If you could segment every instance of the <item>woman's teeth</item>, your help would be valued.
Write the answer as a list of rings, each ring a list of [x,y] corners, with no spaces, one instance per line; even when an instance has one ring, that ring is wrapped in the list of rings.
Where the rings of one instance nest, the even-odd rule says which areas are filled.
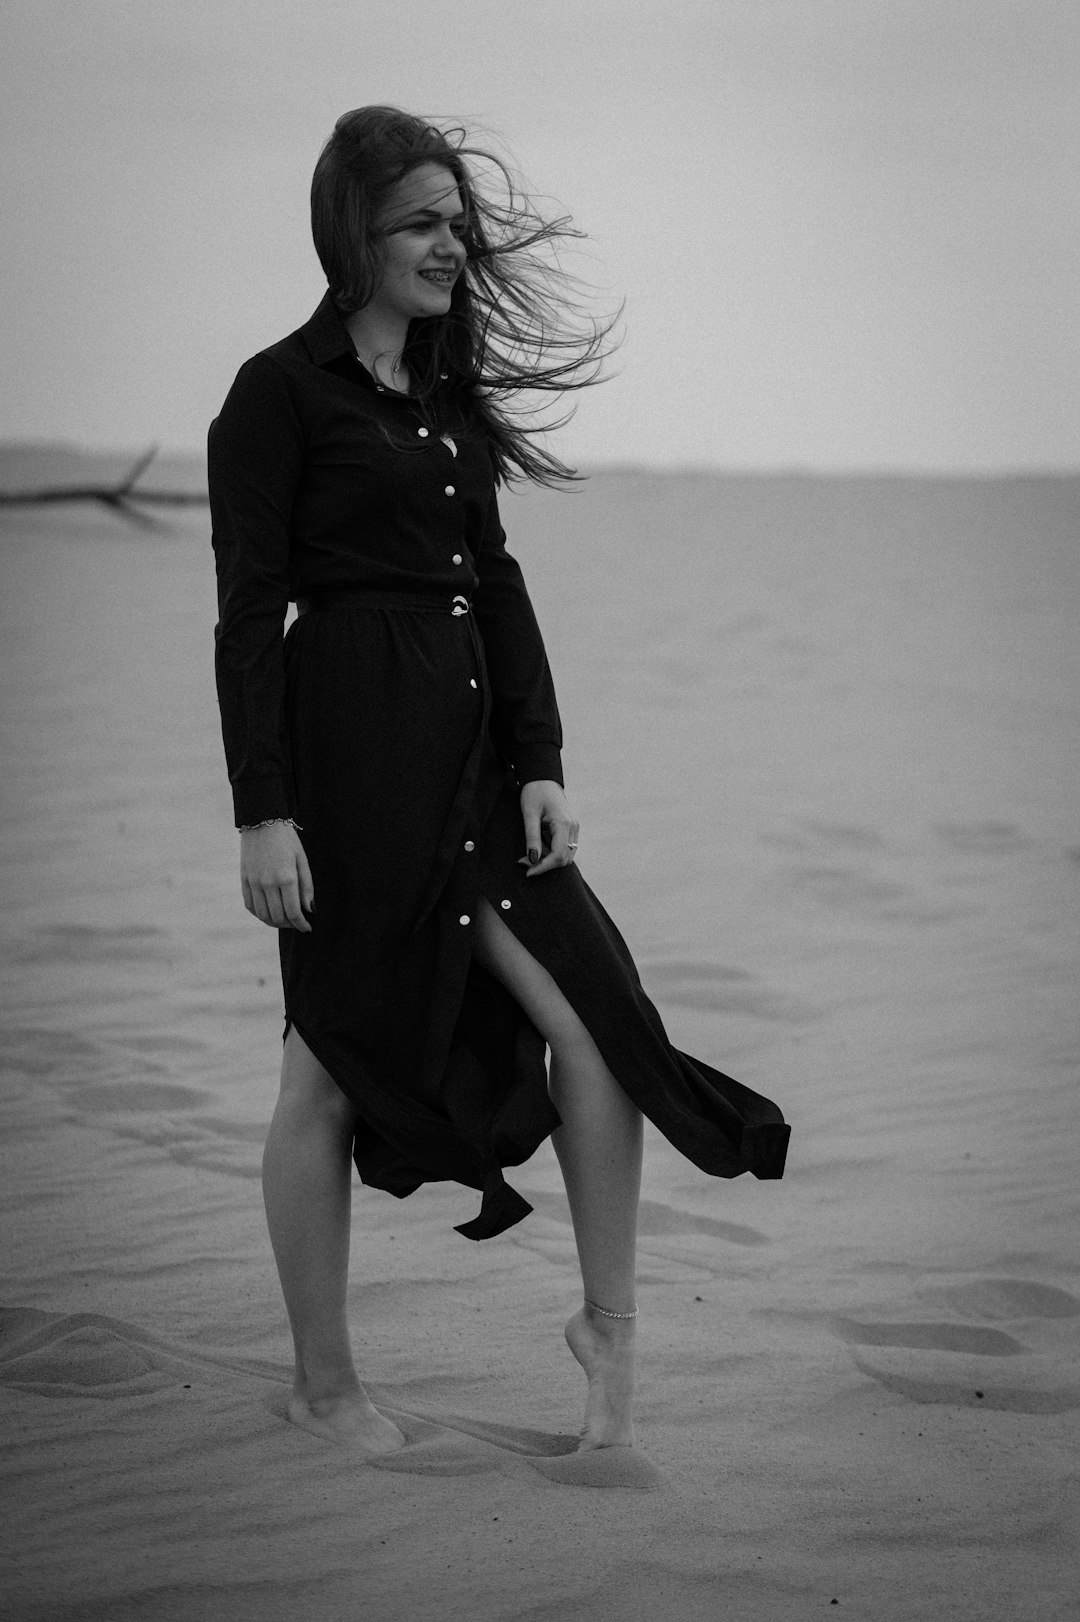
[[[439,270],[429,270],[419,272],[419,275],[423,278],[441,285],[448,285],[454,280],[454,272]]]

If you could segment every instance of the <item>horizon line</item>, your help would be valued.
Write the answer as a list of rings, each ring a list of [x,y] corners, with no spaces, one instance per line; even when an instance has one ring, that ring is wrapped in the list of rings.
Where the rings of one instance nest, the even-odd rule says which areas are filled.
[[[1033,463],[971,466],[922,466],[909,464],[853,463],[830,465],[795,462],[756,463],[621,461],[582,459],[577,470],[584,478],[609,475],[658,475],[674,477],[760,477],[769,478],[946,480],[1067,479],[1080,477],[1080,458],[1075,464]],[[0,436],[0,451],[71,454],[94,458],[130,458],[138,454],[137,446],[97,445],[70,439]],[[204,447],[158,444],[154,460],[170,458],[197,461],[205,458]]]

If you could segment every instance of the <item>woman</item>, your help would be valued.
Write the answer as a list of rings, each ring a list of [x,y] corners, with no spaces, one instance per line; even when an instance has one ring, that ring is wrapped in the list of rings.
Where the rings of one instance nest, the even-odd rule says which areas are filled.
[[[574,388],[594,379],[610,329],[578,324],[558,276],[537,255],[570,227],[541,222],[512,190],[501,208],[480,193],[462,141],[394,108],[370,107],[344,115],[323,152],[312,183],[312,228],[330,290],[306,325],[245,364],[209,434],[210,489],[219,585],[217,678],[248,910],[279,933],[287,1021],[281,1087],[264,1154],[265,1210],[297,1351],[291,1418],[300,1426],[373,1455],[402,1446],[402,1433],[367,1400],[353,1361],[345,1312],[352,1157],[364,1182],[405,1197],[425,1180],[454,1179],[483,1192],[480,1214],[457,1230],[473,1240],[496,1236],[531,1209],[503,1178],[551,1133],[566,1183],[586,1297],[565,1335],[589,1382],[581,1448],[631,1445],[635,1316],[634,1259],[643,1111],[699,1166],[717,1175],[781,1175],[788,1131],[775,1105],[671,1048],[619,934],[575,869],[578,829],[562,788],[560,724],[546,657],[518,566],[506,551],[494,490],[508,474],[549,481],[570,475],[513,412],[515,390]],[[282,625],[290,598],[299,613],[283,642]]]

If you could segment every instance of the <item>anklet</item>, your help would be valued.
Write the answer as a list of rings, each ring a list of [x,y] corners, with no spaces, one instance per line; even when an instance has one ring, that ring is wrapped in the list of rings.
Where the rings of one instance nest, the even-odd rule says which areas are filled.
[[[637,1306],[630,1312],[626,1313],[614,1312],[604,1308],[585,1297],[585,1305],[606,1318],[618,1320],[631,1320],[637,1318],[639,1310]]]

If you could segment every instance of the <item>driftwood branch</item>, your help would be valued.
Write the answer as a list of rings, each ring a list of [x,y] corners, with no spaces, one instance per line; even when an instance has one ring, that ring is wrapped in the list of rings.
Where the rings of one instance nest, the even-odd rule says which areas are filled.
[[[151,517],[139,509],[146,504],[177,506],[206,505],[208,498],[206,493],[163,490],[138,491],[133,487],[158,453],[159,446],[154,444],[141,454],[126,475],[117,483],[66,484],[19,491],[0,491],[0,505],[46,504],[68,502],[97,501],[143,527],[156,527]]]

